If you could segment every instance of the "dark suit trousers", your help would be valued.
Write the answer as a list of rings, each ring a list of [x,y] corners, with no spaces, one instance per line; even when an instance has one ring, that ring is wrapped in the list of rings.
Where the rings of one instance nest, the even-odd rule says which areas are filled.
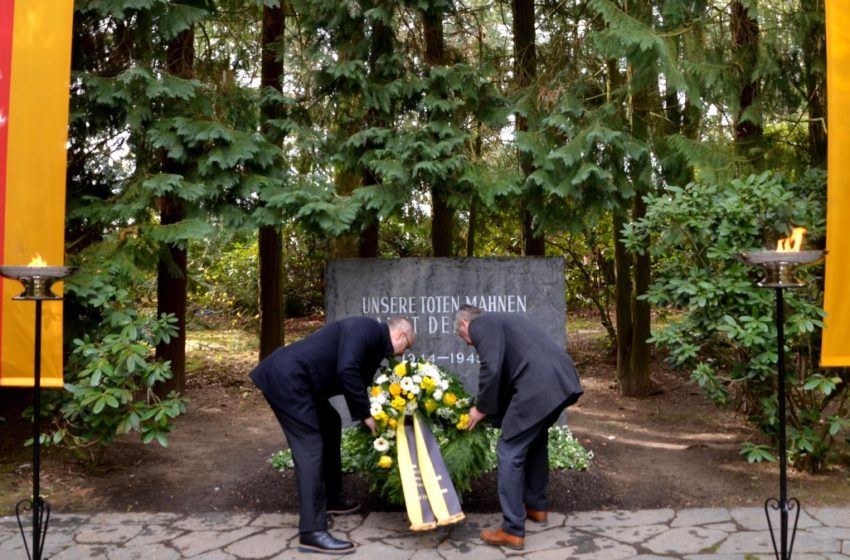
[[[529,509],[545,511],[548,505],[546,494],[549,474],[548,461],[548,429],[555,423],[566,406],[562,404],[545,418],[530,428],[506,440],[501,435],[497,442],[498,482],[498,491],[503,517],[502,528],[511,535],[525,536],[526,505]]]
[[[314,399],[313,403],[316,407],[320,425],[319,430],[307,425],[270,403],[287,439],[294,460],[300,512],[299,529],[301,533],[323,530],[327,530],[327,519],[326,508],[328,499],[338,501],[341,496],[341,420],[339,414],[327,400]]]

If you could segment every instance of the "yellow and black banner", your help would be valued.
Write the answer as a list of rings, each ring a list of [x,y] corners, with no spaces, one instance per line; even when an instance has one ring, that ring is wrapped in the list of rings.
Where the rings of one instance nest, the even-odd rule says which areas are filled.
[[[850,3],[846,0],[826,0],[828,123],[828,174],[826,258],[824,308],[827,314],[823,331],[821,365],[825,367],[850,367],[850,290],[850,244],[844,239],[850,229],[850,157],[850,113],[845,106],[850,96]]]
[[[429,428],[418,416],[414,415],[408,419],[402,418],[396,429],[397,459],[400,472],[407,513],[411,523],[410,529],[414,531],[422,531],[459,522],[465,518],[456,492],[441,454],[438,443]]]
[[[61,266],[64,262],[64,234],[66,151],[68,119],[73,0],[0,0],[0,265],[27,265],[38,257],[48,266]],[[22,292],[22,286],[14,280],[3,279],[0,285],[0,386],[32,387],[34,383],[34,342],[35,304],[30,301],[13,301],[12,297]],[[44,301],[43,307],[41,387],[62,388],[62,301]]]

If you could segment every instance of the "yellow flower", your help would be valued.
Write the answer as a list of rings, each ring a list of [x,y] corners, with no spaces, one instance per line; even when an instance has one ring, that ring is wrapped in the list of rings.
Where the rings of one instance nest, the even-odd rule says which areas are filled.
[[[425,376],[422,380],[420,385],[422,389],[428,392],[432,392],[436,387],[436,382],[430,377]]]
[[[391,457],[386,455],[382,455],[384,456],[381,456],[378,462],[378,466],[385,469],[389,468],[393,465],[393,461]]]
[[[401,397],[395,397],[390,404],[393,408],[399,411],[403,411],[406,407],[406,400]]]
[[[399,384],[397,383],[392,383],[389,387],[389,391],[392,396],[397,397],[401,394],[401,388]]]
[[[455,427],[459,430],[465,430],[467,427],[469,423],[469,415],[467,414],[462,414],[459,419]]]
[[[427,399],[424,404],[425,408],[428,413],[433,413],[438,407],[439,406],[437,402],[432,399]]]
[[[406,394],[406,396],[408,400],[414,400],[416,397],[417,396],[413,393],[411,392]]]
[[[397,427],[397,421],[393,418],[389,418],[388,423],[389,427],[392,429],[396,429]]]
[[[401,362],[395,366],[393,370],[394,374],[399,377],[403,377],[407,375],[407,366],[406,362]]]
[[[457,400],[457,396],[454,393],[448,392],[443,396],[443,401],[446,405],[451,406],[455,404]]]
[[[380,386],[373,386],[371,389],[371,396],[374,397],[379,397],[382,392],[382,390]]]
[[[382,423],[380,424],[384,424],[387,422],[388,418],[386,412],[382,411],[377,414],[377,415],[373,416],[376,421]]]

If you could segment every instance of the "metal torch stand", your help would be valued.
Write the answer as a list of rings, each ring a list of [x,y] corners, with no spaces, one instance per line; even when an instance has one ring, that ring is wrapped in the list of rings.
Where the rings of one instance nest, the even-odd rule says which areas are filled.
[[[14,266],[0,265],[0,276],[18,281],[24,286],[24,292],[11,299],[19,301],[35,301],[34,366],[33,439],[33,491],[31,499],[21,500],[16,506],[16,515],[28,558],[32,560],[41,560],[50,516],[50,505],[40,497],[39,481],[40,477],[41,371],[42,321],[42,300],[54,301],[63,299],[51,292],[51,284],[75,273],[77,267],[49,266],[41,266],[33,264],[28,266]],[[27,538],[22,519],[22,513],[27,509],[32,510],[32,551],[27,544]]]
[[[775,287],[778,363],[778,388],[779,424],[780,498],[767,498],[764,506],[774,550],[777,560],[789,560],[791,556],[800,513],[800,501],[795,498],[787,499],[786,417],[785,373],[784,354],[784,299],[782,287]],[[780,543],[778,547],[770,515],[770,509],[779,510],[780,514]],[[789,512],[795,511],[794,522],[789,543],[788,530]]]
[[[41,560],[50,516],[50,504],[40,497],[40,419],[41,397],[41,339],[42,305],[41,299],[35,299],[35,346],[34,369],[33,436],[33,491],[32,498],[22,500],[16,504],[16,514],[20,530],[24,540],[25,549],[30,560]],[[28,509],[32,510],[32,551],[28,547],[27,538],[22,519],[22,513]]]

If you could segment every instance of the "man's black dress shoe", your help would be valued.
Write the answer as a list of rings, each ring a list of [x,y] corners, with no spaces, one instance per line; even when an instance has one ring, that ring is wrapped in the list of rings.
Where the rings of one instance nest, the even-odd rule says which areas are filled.
[[[300,537],[298,550],[301,552],[316,553],[334,554],[341,555],[351,553],[356,549],[353,543],[336,539],[326,530],[321,531],[317,531],[301,533]]]
[[[330,515],[344,515],[356,513],[361,507],[361,503],[354,501],[341,500],[334,502],[328,502],[326,509],[326,513]]]

